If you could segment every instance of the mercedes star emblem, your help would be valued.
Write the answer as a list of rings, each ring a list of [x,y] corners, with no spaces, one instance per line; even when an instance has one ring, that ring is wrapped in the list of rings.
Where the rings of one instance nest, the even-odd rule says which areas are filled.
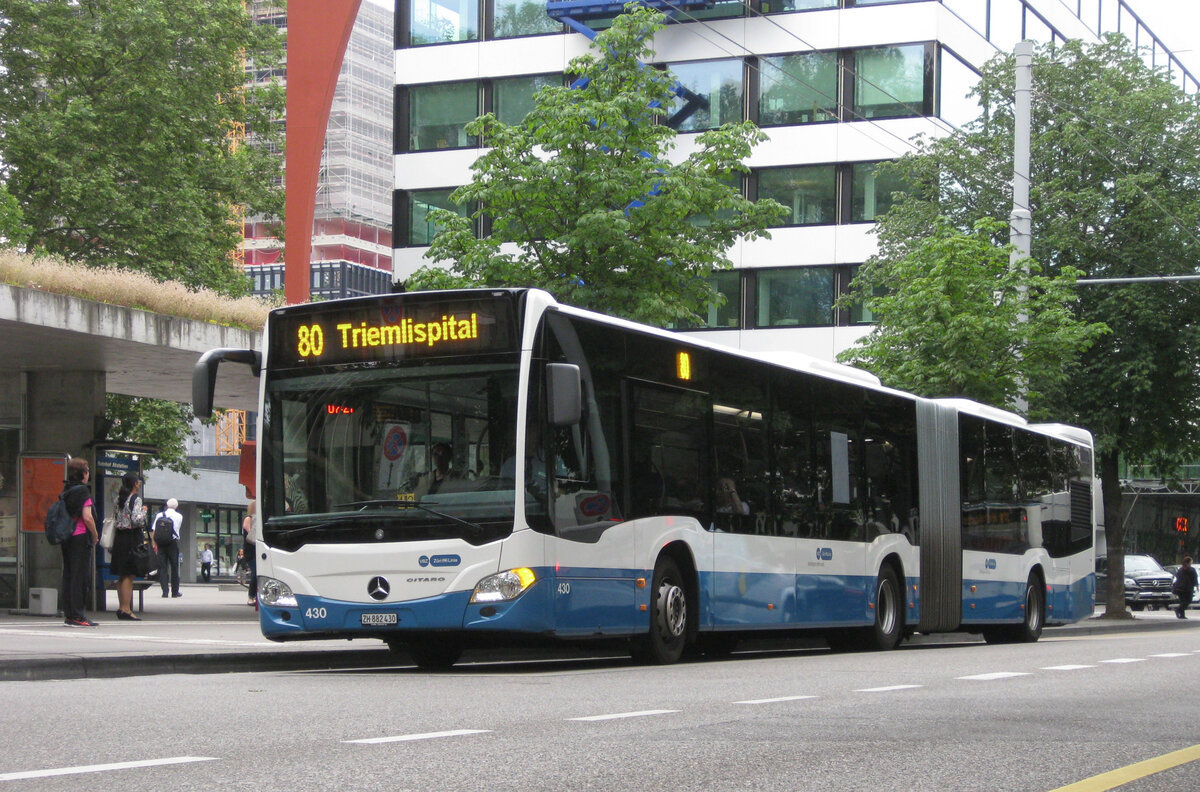
[[[390,586],[387,580],[381,576],[377,576],[370,580],[367,587],[368,594],[375,600],[383,600],[387,598],[390,592]]]

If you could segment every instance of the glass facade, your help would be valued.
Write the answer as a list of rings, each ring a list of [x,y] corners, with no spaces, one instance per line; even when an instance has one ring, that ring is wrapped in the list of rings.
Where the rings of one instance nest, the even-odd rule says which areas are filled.
[[[838,120],[838,59],[834,53],[798,53],[787,55],[767,56],[760,59],[760,91],[758,99],[758,122],[760,126],[792,125]]]
[[[408,194],[409,209],[406,220],[406,227],[400,229],[402,243],[411,246],[422,246],[430,244],[440,228],[429,217],[429,212],[433,209],[447,209],[467,218],[472,212],[471,207],[454,204],[449,198],[456,188],[444,188],[431,190],[413,191]]]
[[[438,44],[453,42],[473,41],[479,38],[479,14],[477,0],[409,0],[409,35],[406,43],[413,45]]]
[[[744,88],[742,59],[671,64],[669,68],[679,82],[689,93],[683,97],[677,97],[668,110],[671,119],[668,123],[680,132],[695,132],[715,128],[727,123],[742,121]]]
[[[409,88],[409,131],[408,150],[421,151],[469,147],[477,144],[476,138],[467,135],[465,126],[479,115],[478,84],[472,81],[468,82],[415,86]]]
[[[837,167],[831,164],[770,169],[757,172],[758,199],[774,199],[790,210],[790,215],[779,225],[806,225],[829,224],[836,222]]]
[[[929,114],[929,88],[932,83],[932,49],[923,44],[874,48],[857,51],[854,56],[854,91],[853,114],[855,120],[899,117]]]
[[[894,194],[907,192],[909,186],[897,176],[876,173],[879,163],[855,163],[850,166],[851,173],[850,222],[872,222],[889,209],[894,202]]]
[[[492,7],[490,36],[495,39],[561,32],[563,26],[546,15],[546,3],[535,0],[493,0]]]
[[[516,77],[496,80],[493,82],[491,111],[495,114],[498,120],[509,125],[517,125],[534,109],[533,97],[537,90],[545,86],[554,85],[561,85],[562,76],[554,74]]]

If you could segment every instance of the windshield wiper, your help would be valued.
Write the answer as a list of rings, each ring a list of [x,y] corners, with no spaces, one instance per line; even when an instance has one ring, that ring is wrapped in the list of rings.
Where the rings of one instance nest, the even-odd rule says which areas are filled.
[[[445,519],[468,529],[473,536],[478,536],[484,532],[484,528],[480,525],[434,509],[414,501],[410,501],[391,499],[376,499],[339,504],[339,508],[348,508],[359,507],[359,513],[370,507],[385,506],[401,509],[418,509],[426,513]]]

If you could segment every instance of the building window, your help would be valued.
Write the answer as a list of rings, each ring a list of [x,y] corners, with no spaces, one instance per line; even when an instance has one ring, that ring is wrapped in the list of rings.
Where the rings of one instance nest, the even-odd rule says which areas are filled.
[[[853,120],[928,115],[931,111],[929,98],[932,92],[932,61],[929,48],[924,44],[909,45],[858,50],[853,54],[854,68],[854,93]]]
[[[837,8],[840,0],[761,0],[761,9],[763,13],[772,13]]]
[[[444,229],[432,221],[428,215],[432,209],[446,209],[468,218],[472,213],[472,207],[457,205],[451,201],[450,196],[456,188],[445,188],[429,190],[407,191],[401,194],[401,200],[408,202],[407,210],[401,218],[406,227],[400,230],[398,237],[403,246],[426,246],[430,244],[437,233]]]
[[[408,44],[413,46],[454,42],[473,41],[479,39],[478,8],[477,0],[409,0],[410,12],[410,24]]]
[[[876,174],[878,162],[871,163],[853,163],[850,167],[852,176],[850,222],[872,222],[893,206],[895,193],[905,193],[909,191],[908,185],[898,176],[891,174]]]
[[[545,86],[562,84],[561,74],[517,77],[495,80],[493,84],[492,103],[492,110],[499,121],[510,126],[518,124],[534,109],[534,95],[537,90]]]
[[[780,225],[804,225],[831,224],[836,222],[836,165],[821,165],[765,169],[757,172],[757,199],[772,198],[790,210],[790,214]]]
[[[479,115],[477,83],[472,82],[409,86],[409,151],[422,151],[476,146],[476,139],[466,133],[465,126]]]
[[[776,270],[761,270],[757,272],[756,309],[756,327],[813,327],[834,325],[834,294],[836,268],[827,266],[799,267]]]
[[[491,28],[489,38],[507,38],[561,32],[564,27],[546,14],[546,2],[534,2],[530,0],[492,0]]]
[[[743,62],[739,59],[728,60],[670,64],[669,69],[679,82],[690,94],[684,97],[676,97],[668,109],[668,125],[680,132],[695,132],[716,128],[726,123],[743,121]]]
[[[758,101],[758,122],[760,126],[793,125],[837,120],[838,108],[838,66],[836,54],[813,52],[763,57],[760,61],[760,95]]]
[[[684,23],[698,20],[717,19],[743,16],[746,12],[746,4],[741,0],[716,0],[711,8],[692,9],[682,14],[676,19],[671,21],[677,23]]]

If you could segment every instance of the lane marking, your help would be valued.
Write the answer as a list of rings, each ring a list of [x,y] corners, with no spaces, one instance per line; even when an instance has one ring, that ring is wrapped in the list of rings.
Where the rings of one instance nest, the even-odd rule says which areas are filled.
[[[1145,658],[1117,658],[1115,659],[1101,660],[1102,663],[1117,664],[1122,664],[1143,662]]]
[[[1066,671],[1086,669],[1098,667],[1095,665],[1073,665],[1070,664],[1066,665],[1044,667],[1040,670],[1047,670]]]
[[[667,714],[673,714],[679,712],[678,710],[649,710],[645,711],[640,711],[591,716],[572,718],[566,719],[572,721],[601,721],[648,716]]]
[[[342,743],[353,744],[377,744],[426,740],[469,735],[477,734],[490,733],[492,730],[481,730],[462,729],[455,730],[384,737],[370,738],[351,740],[343,740]]]
[[[993,672],[988,673],[958,677],[955,679],[962,680],[988,681],[1018,677],[1032,675],[1027,672]]]
[[[867,693],[884,692],[920,688],[924,685],[906,684],[898,685],[861,689],[856,690],[853,692],[862,692]]]
[[[1152,657],[1163,658],[1172,658],[1190,656],[1190,653],[1161,653],[1149,655]]]
[[[794,701],[819,698],[814,695],[797,695],[791,696],[750,700],[738,701],[732,702],[735,704],[754,705]]]
[[[0,774],[0,781],[9,781],[51,777],[68,775],[111,771],[136,768],[162,766],[215,760],[215,757],[201,757],[183,756],[161,759],[90,765],[41,770],[16,772]]]
[[[1156,773],[1195,761],[1200,760],[1200,745],[1195,745],[1190,747],[1094,776],[1050,791],[1051,792],[1104,792]]]

